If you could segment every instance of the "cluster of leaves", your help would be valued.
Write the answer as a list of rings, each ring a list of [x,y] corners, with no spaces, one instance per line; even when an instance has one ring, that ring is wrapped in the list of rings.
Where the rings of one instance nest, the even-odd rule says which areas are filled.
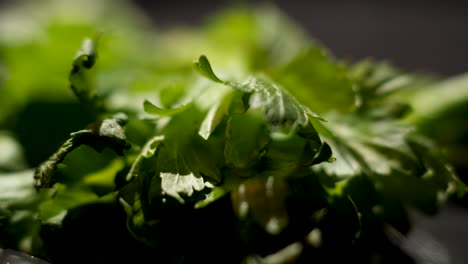
[[[94,11],[85,15],[73,13],[78,7],[51,1],[42,3],[40,16],[29,13],[40,6],[23,6],[9,12],[17,16],[10,23],[30,23],[38,26],[28,32],[0,40],[0,61],[7,71],[0,87],[1,123],[0,145],[6,154],[0,154],[0,247],[21,250],[56,263],[98,263],[135,262],[149,258],[166,263],[194,262],[273,263],[350,259],[363,262],[392,262],[410,259],[388,236],[393,232],[407,233],[410,227],[407,210],[410,206],[432,215],[452,193],[464,194],[466,188],[444,160],[438,147],[415,129],[408,98],[428,84],[437,85],[435,81],[404,73],[384,63],[365,61],[353,64],[336,61],[320,44],[309,39],[291,22],[272,7],[230,9],[214,16],[201,29],[177,29],[158,32],[140,17],[140,13],[124,2],[81,1],[81,8]],[[86,38],[72,63],[65,62],[80,39],[97,32],[93,24],[111,25],[119,34],[97,33],[93,39]],[[67,95],[67,85],[79,100]],[[46,63],[47,68],[30,62]]]

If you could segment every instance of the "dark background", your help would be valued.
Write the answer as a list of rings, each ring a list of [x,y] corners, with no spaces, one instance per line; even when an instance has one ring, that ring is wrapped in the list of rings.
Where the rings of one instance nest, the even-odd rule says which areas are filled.
[[[456,0],[325,0],[275,0],[204,0],[193,1],[185,0],[131,0],[143,9],[154,21],[158,26],[169,26],[175,24],[198,24],[208,15],[224,7],[239,4],[273,3],[307,31],[310,36],[319,40],[333,52],[338,58],[355,60],[370,57],[381,60],[387,60],[398,66],[411,71],[422,71],[447,76],[468,72],[468,1]],[[14,0],[0,0],[0,9],[2,4],[17,2]]]
[[[368,57],[387,60],[408,70],[424,71],[445,76],[450,76],[468,71],[468,1],[438,0],[414,1],[390,0],[378,1],[367,0],[363,1],[355,0],[317,0],[308,1],[278,0],[273,2],[282,10],[300,25],[304,27],[311,36],[318,39],[328,47],[337,57],[345,59],[358,59]],[[182,24],[191,24],[201,22],[202,18],[220,8],[237,3],[255,4],[269,1],[228,1],[224,0],[198,1],[186,1],[182,0],[164,1],[135,0],[159,25]]]

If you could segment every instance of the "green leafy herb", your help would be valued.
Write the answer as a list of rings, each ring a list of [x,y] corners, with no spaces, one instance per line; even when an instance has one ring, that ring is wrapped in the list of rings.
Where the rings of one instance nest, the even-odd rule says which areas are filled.
[[[430,139],[446,138],[448,128],[459,138],[465,133],[449,122],[452,113],[466,109],[465,76],[438,82],[430,76],[407,73],[387,63],[367,60],[355,63],[342,63],[272,6],[242,7],[221,11],[204,25],[196,28],[154,30],[141,13],[124,1],[82,1],[68,5],[47,1],[39,14],[30,11],[41,5],[30,3],[12,9],[13,18],[2,10],[0,20],[26,29],[16,32],[0,23],[0,61],[0,102],[2,109],[0,116],[0,247],[21,250],[54,263],[121,262],[201,263],[205,262],[252,263],[315,262],[324,259],[332,263],[342,261],[342,255],[352,262],[365,263],[382,260],[400,262],[387,228],[406,235],[412,226],[407,210],[412,207],[432,216],[453,195],[464,196],[466,188],[444,156],[446,145],[439,146]],[[26,141],[39,126],[69,137],[44,163],[37,164],[36,160],[45,160]],[[80,104],[75,112],[61,111],[77,104],[67,93],[67,81]],[[52,104],[58,106],[44,115],[31,110],[46,108]],[[102,25],[104,34],[92,39],[86,37],[102,30],[91,25]],[[56,148],[53,134],[40,139]],[[73,60],[73,52],[83,39],[81,47]],[[45,67],[31,67],[31,61],[39,62]],[[81,105],[85,106],[95,115],[87,115]],[[73,120],[64,126],[57,120]],[[441,95],[431,104],[433,94]]]
[[[125,134],[122,128],[127,122],[127,117],[123,114],[117,114],[112,118],[106,119],[101,122],[94,123],[90,125],[86,129],[71,133],[69,139],[46,161],[41,164],[36,170],[34,174],[35,184],[36,188],[51,188],[55,182],[52,175],[56,170],[59,164],[62,163],[67,154],[68,154],[81,145],[88,145],[100,152],[106,147],[113,149],[118,154],[123,155],[123,151],[131,147],[129,143],[127,142]]]
[[[201,74],[211,80],[215,82],[221,83],[225,83],[222,80],[217,77],[213,71],[209,62],[206,56],[204,55],[203,55],[199,57],[198,61],[194,63],[194,69]]]

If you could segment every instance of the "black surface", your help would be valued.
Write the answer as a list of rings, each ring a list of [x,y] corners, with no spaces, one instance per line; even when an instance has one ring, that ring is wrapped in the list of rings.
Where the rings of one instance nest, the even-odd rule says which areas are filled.
[[[412,214],[413,220],[416,227],[409,236],[416,242],[415,246],[420,248],[421,253],[432,259],[432,262],[425,262],[440,264],[446,263],[459,264],[465,264],[468,260],[468,249],[467,245],[468,239],[468,229],[466,225],[468,224],[468,212],[466,208],[460,207],[449,203],[447,206],[443,207],[439,214],[433,217],[424,216],[416,212]]]

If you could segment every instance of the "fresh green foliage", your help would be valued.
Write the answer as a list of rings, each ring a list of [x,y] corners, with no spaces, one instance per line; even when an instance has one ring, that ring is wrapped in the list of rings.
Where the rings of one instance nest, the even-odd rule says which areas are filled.
[[[300,53],[285,65],[272,70],[272,76],[303,104],[320,113],[331,111],[339,111],[344,112],[351,111],[355,105],[355,93],[353,90],[353,84],[349,77],[344,65],[338,62],[331,60],[329,55],[327,55],[325,50],[317,45],[312,45],[311,47]],[[324,88],[327,92],[328,97],[323,94]],[[317,98],[311,101],[310,98]]]
[[[85,39],[80,50],[79,50],[73,63],[71,71],[69,77],[71,88],[80,101],[84,104],[88,104],[90,107],[94,108],[94,111],[103,111],[102,106],[102,102],[99,102],[99,96],[95,94],[95,90],[91,83],[90,78],[87,73],[88,70],[92,68],[95,63],[97,58],[97,54],[96,50],[97,40]]]
[[[126,137],[122,128],[126,123],[128,118],[125,114],[119,114],[111,118],[105,119],[101,122],[90,124],[87,129],[81,130],[70,134],[70,138],[46,161],[38,166],[34,174],[35,184],[36,188],[51,188],[55,181],[52,177],[53,173],[57,170],[58,165],[62,163],[67,154],[68,154],[81,145],[88,145],[97,151],[100,152],[106,147],[113,149],[117,154],[122,155],[124,150],[130,148],[130,144],[127,142]]]
[[[453,77],[437,82],[433,82],[425,86],[417,87],[413,89],[406,89],[398,94],[399,98],[407,102],[412,105],[413,111],[405,118],[406,122],[416,124],[422,133],[438,142],[442,146],[444,146],[444,151],[448,161],[453,165],[463,181],[467,182],[468,163],[466,157],[468,146],[467,129],[466,125],[468,120],[468,98],[466,94],[468,90],[468,79],[466,74]]]
[[[199,28],[155,30],[135,8],[121,1],[84,1],[80,4],[60,5],[59,1],[47,1],[41,16],[29,14],[39,6],[33,3],[12,8],[16,17],[2,18],[11,23],[30,22],[29,35],[0,39],[0,78],[4,78],[0,91],[0,125],[0,246],[27,252],[55,263],[89,263],[91,256],[97,263],[140,262],[149,258],[161,263],[196,263],[200,262],[255,263],[312,262],[323,259],[333,263],[343,259],[366,263],[378,259],[397,262],[401,256],[392,254],[394,246],[384,229],[389,225],[404,235],[410,228],[409,207],[432,215],[453,194],[464,195],[466,188],[446,161],[440,148],[418,130],[425,127],[426,98],[420,92],[428,87],[448,86],[454,93],[441,99],[434,111],[439,112],[462,101],[455,93],[463,95],[464,78],[436,84],[429,78],[403,72],[388,64],[365,61],[352,64],[338,61],[322,46],[306,37],[300,29],[271,6],[235,8],[220,12]],[[62,107],[42,114],[27,109],[37,104],[41,109],[55,103]],[[71,125],[62,125],[59,118],[66,107],[74,107],[78,110],[64,117]],[[46,63],[45,67],[33,66],[30,62]],[[48,45],[40,44],[43,38],[52,40]],[[24,124],[23,130],[15,129],[15,123]],[[70,98],[68,86],[77,99]],[[37,148],[42,142],[50,148]],[[60,134],[58,139],[47,133]],[[48,132],[36,137],[42,129]],[[95,24],[112,28],[96,28]]]

